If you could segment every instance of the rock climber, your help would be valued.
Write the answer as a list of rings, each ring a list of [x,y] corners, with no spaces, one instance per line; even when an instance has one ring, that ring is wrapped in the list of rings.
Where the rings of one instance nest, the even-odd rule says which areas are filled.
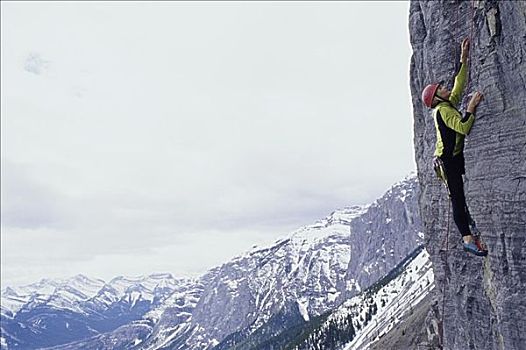
[[[461,66],[459,72],[455,78],[454,85],[450,92],[442,83],[427,84],[422,93],[423,103],[429,108],[433,108],[433,115],[436,131],[435,167],[441,168],[441,178],[446,182],[452,205],[454,221],[463,238],[463,247],[465,251],[480,256],[487,256],[487,250],[478,238],[474,238],[469,227],[470,216],[467,208],[463,185],[462,175],[465,174],[465,164],[463,151],[464,147],[464,139],[469,133],[475,119],[475,111],[483,96],[479,90],[473,94],[467,106],[466,111],[463,117],[457,108],[461,102],[461,98],[467,79],[467,64],[469,53],[469,39],[465,38],[461,45]]]

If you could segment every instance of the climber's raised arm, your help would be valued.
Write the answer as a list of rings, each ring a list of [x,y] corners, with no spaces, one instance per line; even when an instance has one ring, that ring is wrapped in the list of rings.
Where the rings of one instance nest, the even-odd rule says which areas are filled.
[[[461,60],[460,60],[462,64],[466,64],[469,56],[469,44],[470,46],[469,38],[465,38],[462,43],[461,46]]]
[[[449,100],[456,108],[460,104],[462,94],[467,81],[467,63],[469,55],[469,39],[467,38],[462,41],[461,48],[461,55],[460,59],[461,63],[461,67],[455,79],[454,85],[450,95]]]

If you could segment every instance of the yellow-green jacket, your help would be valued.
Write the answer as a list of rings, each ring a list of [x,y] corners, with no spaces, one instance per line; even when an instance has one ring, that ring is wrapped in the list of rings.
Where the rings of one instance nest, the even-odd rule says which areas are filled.
[[[456,107],[459,105],[466,82],[467,70],[466,65],[462,64],[459,72],[455,78],[454,85],[450,95],[449,102],[439,102],[433,111],[433,116],[435,124],[437,137],[436,148],[434,155],[444,158],[451,158],[460,154],[463,152],[465,135],[469,134],[471,128],[475,119],[474,114],[468,113],[463,117]]]

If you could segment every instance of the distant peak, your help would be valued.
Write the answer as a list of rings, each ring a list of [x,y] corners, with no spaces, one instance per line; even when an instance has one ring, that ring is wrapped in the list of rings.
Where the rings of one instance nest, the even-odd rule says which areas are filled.
[[[154,273],[152,274],[151,274],[147,277],[154,279],[174,279],[173,275],[170,273]]]
[[[13,288],[9,287],[7,287],[2,294],[12,296],[18,296],[18,293]]]

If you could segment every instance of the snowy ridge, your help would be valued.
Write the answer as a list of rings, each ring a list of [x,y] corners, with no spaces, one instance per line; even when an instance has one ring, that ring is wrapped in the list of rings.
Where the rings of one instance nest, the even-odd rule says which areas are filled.
[[[166,274],[163,278],[158,275],[149,276],[145,277],[141,276],[137,277],[126,277],[120,276],[113,279],[107,284],[112,288],[116,291],[117,298],[125,298],[131,302],[139,297],[143,300],[152,301],[154,297],[154,290],[158,287],[165,287],[172,288],[175,284],[175,280],[170,274]]]
[[[13,316],[23,308],[31,309],[36,306],[44,304],[53,307],[64,309],[69,309],[75,312],[83,312],[76,303],[99,297],[107,305],[123,298],[132,303],[139,299],[149,301],[154,301],[156,288],[173,290],[178,283],[185,279],[176,279],[170,274],[158,274],[146,276],[130,277],[118,276],[106,284],[102,279],[91,279],[83,275],[77,275],[69,279],[59,280],[44,279],[39,282],[15,288],[8,287],[3,291],[1,300],[2,310],[7,311]]]
[[[424,248],[409,264],[401,275],[380,288],[377,292],[368,297],[367,303],[372,302],[375,306],[376,314],[372,316],[370,322],[366,323],[356,335],[352,342],[346,345],[344,350],[353,350],[366,349],[375,341],[387,333],[403,320],[404,316],[412,311],[415,306],[435,287],[433,270],[429,254]],[[357,305],[364,304],[364,296],[359,296],[350,300],[343,305],[354,309]],[[362,309],[357,314],[353,314],[353,321],[358,324],[359,320],[365,316],[366,310]]]
[[[293,232],[286,238],[280,239],[276,241],[271,245],[267,247],[256,247],[244,254],[233,258],[233,260],[239,260],[245,257],[272,251],[283,245],[291,243],[298,246],[300,245],[306,247],[311,246],[322,241],[331,235],[350,235],[349,226],[352,220],[358,217],[368,210],[369,205],[364,205],[360,206],[352,206],[336,210],[325,218],[317,221],[312,224],[304,226]]]
[[[2,309],[7,309],[11,313],[13,317],[23,308],[31,308],[46,303],[50,306],[58,308],[66,308],[76,312],[81,311],[74,304],[78,302],[87,300],[95,296],[104,284],[104,281],[97,279],[92,279],[80,274],[71,278],[63,280],[55,280],[43,279],[39,282],[15,288],[6,288],[2,293],[1,301]]]
[[[402,202],[406,202],[405,201],[410,194],[411,190],[407,188],[408,186],[407,187],[408,182],[412,181],[416,181],[417,177],[416,173],[411,173],[411,174],[405,177],[404,180],[398,182],[393,185],[391,189],[390,188],[382,198],[389,198],[394,195]]]
[[[434,277],[429,254],[421,245],[386,276],[362,293],[346,301],[339,307],[305,326],[306,332],[297,334],[291,339],[281,344],[287,344],[287,348],[298,350],[322,349],[345,350],[361,350],[370,349],[375,342],[394,328],[408,316],[413,310],[430,292],[435,286]]]
[[[362,215],[366,212],[370,205],[364,205],[358,206],[353,206],[347,207],[343,209],[339,209],[335,211],[325,218],[316,222],[316,223],[312,225],[308,225],[292,234],[293,237],[300,232],[307,230],[319,228],[337,224],[349,225],[352,221],[354,219]]]
[[[157,279],[166,277],[169,281],[159,282],[154,289],[159,302],[151,304],[149,309],[140,318],[119,327],[110,332],[93,335],[84,339],[49,348],[49,350],[106,349],[159,349],[169,344],[171,340],[182,334],[188,333],[192,334],[196,332],[196,328],[190,322],[192,312],[199,300],[203,287],[199,281],[194,279],[175,279],[177,283],[172,290],[165,285],[171,285],[172,276],[158,277]],[[115,302],[112,306],[117,305],[124,300],[128,303],[136,303],[140,300],[135,298],[133,285],[137,285],[144,278],[125,278],[119,277],[119,281],[127,280],[132,283],[132,287],[127,288],[123,299]],[[104,286],[107,290],[117,292],[108,284]],[[173,325],[168,322],[166,315],[169,315],[168,319],[177,321]],[[151,337],[155,337],[156,341],[152,342]],[[151,279],[151,275],[144,279]],[[131,295],[132,299],[128,300]]]
[[[164,303],[180,285],[195,285],[195,280],[175,279],[171,274],[154,274],[148,276],[130,277],[118,277],[107,283],[99,279],[95,280],[79,275],[63,280],[43,280],[38,283],[16,288],[7,288],[2,294],[2,323],[1,336],[5,345],[0,348],[45,348],[52,345],[72,343],[83,338],[96,343],[95,348],[107,348],[104,342],[112,342],[123,337],[123,333],[136,336],[130,342],[122,340],[125,347],[144,339],[152,330],[151,325],[158,320],[163,310],[170,307],[170,303]],[[117,338],[110,336],[106,337],[99,333],[115,330]],[[86,343],[81,342],[72,345],[71,349],[84,348]],[[128,323],[131,331],[126,331],[121,327]],[[142,322],[140,318],[147,313],[148,317]]]

